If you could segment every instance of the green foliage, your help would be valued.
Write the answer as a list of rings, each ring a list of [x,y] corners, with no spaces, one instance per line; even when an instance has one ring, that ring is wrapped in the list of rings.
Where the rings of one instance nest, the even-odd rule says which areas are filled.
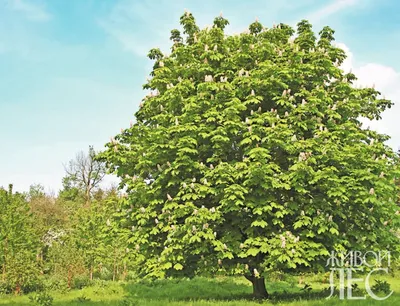
[[[267,30],[258,21],[251,24],[248,31],[234,36],[225,35],[224,26],[229,23],[220,17],[216,18],[212,28],[199,29],[192,14],[187,12],[180,19],[187,40],[181,40],[176,29],[171,36],[175,42],[169,57],[153,49],[148,56],[156,61],[150,80],[143,86],[152,92],[143,99],[140,109],[135,115],[137,122],[107,143],[108,149],[100,155],[112,172],[119,176],[128,195],[121,203],[121,209],[130,213],[119,216],[120,223],[129,233],[128,242],[136,251],[142,273],[150,277],[181,276],[220,272],[238,274],[249,273],[255,276],[271,270],[323,268],[331,251],[393,249],[399,240],[392,231],[400,225],[396,202],[398,189],[394,182],[399,174],[397,154],[384,143],[389,137],[362,127],[361,119],[380,119],[382,112],[391,107],[392,102],[381,97],[380,92],[372,88],[355,88],[356,75],[345,73],[338,67],[345,59],[345,52],[333,44],[333,30],[325,26],[317,37],[308,21],[301,21],[297,27],[297,37],[293,39],[294,29],[284,23]]]
[[[36,234],[33,226],[34,221],[27,201],[25,195],[17,193],[13,193],[12,188],[10,184],[8,192],[0,187],[0,263],[2,270],[2,280],[14,289],[17,294],[24,290],[28,291],[34,286],[37,281],[38,267],[36,261],[36,253],[39,242],[39,238]]]
[[[302,289],[301,287],[301,290],[308,293],[312,290],[312,286],[310,284],[306,283],[305,283],[303,287]]]
[[[7,281],[3,280],[0,279],[0,295],[4,295],[12,293],[13,289],[9,283]]]
[[[75,300],[79,303],[83,303],[91,301],[91,299],[86,297],[87,296],[81,296],[79,297]]]
[[[122,300],[119,304],[119,306],[135,306],[139,305],[138,303],[133,300],[125,299],[126,300]]]
[[[361,290],[358,284],[357,283],[353,283],[351,286],[353,294],[354,293],[360,293],[361,291]]]
[[[66,292],[68,286],[67,281],[62,275],[56,274],[50,274],[52,275],[47,275],[43,280],[43,285],[46,290],[56,292]]]
[[[90,286],[91,282],[89,277],[86,275],[79,275],[75,277],[74,276],[73,283],[73,288],[76,289],[82,289],[82,288]]]
[[[202,306],[207,305],[234,306],[253,306],[260,305],[260,301],[254,301],[251,296],[251,285],[243,278],[226,277],[209,279],[197,277],[191,280],[185,279],[178,279],[160,280],[153,282],[145,281],[126,284],[127,283],[106,282],[100,287],[96,286],[79,290],[73,290],[64,294],[50,293],[54,298],[54,304],[66,306],[81,305],[113,305],[117,306],[144,305],[156,306],[163,305],[179,306],[194,305]],[[283,281],[276,281],[270,285],[272,301],[264,301],[261,305],[299,305],[303,306],[332,305],[398,305],[400,301],[400,278],[383,276],[383,279],[389,282],[394,292],[390,298],[385,301],[377,301],[367,296],[367,300],[359,301],[338,299],[339,291],[335,291],[335,297],[327,299],[331,290],[328,284],[324,284],[315,280],[315,276],[310,274],[305,276],[305,281],[312,286],[313,290],[309,293],[302,291],[297,278],[294,285]],[[27,297],[10,295],[8,296],[1,296],[0,305],[32,305]],[[79,303],[77,298],[83,296],[91,300],[87,302]],[[361,296],[368,293],[360,292],[354,296]],[[382,293],[374,292],[380,296],[387,295]]]
[[[80,204],[83,204],[85,200],[84,191],[80,189],[81,188],[75,186],[74,180],[71,176],[67,176],[62,179],[62,181],[63,189],[61,190],[59,195],[59,199],[67,203],[71,206],[75,207]]]
[[[31,251],[33,250],[26,250],[22,249],[9,258],[7,271],[5,275],[8,283],[12,288],[15,288],[16,293],[21,293],[19,292],[27,293],[43,289],[43,284],[39,276],[39,269],[36,260],[36,254]]]
[[[374,292],[379,292],[383,293],[388,294],[392,291],[391,288],[390,284],[385,280],[377,280],[379,279],[375,280],[375,284],[371,287],[371,290]]]
[[[118,224],[114,219],[114,214],[118,213],[117,208],[120,195],[114,187],[109,190],[93,189],[85,189],[85,185],[80,185],[70,176],[64,179],[64,189],[57,198],[44,192],[44,187],[40,185],[32,185],[27,194],[13,193],[11,184],[8,191],[0,187],[0,293],[13,293],[18,294],[49,290],[64,292],[74,288],[82,288],[92,285],[94,277],[112,280],[124,279],[134,263],[130,252],[126,245],[126,237],[122,235]],[[97,170],[88,170],[93,176],[90,180],[95,183],[100,179],[94,172],[98,171],[101,177],[102,162],[94,160],[93,150],[89,152],[90,161],[98,165]],[[91,196],[91,201],[87,202],[85,196],[88,190]],[[77,161],[86,162],[84,156],[78,155]]]
[[[29,296],[29,298],[32,304],[40,306],[52,306],[53,304],[53,298],[49,293],[45,292],[42,292],[38,293],[34,293],[33,295]]]
[[[236,280],[227,278],[211,279],[198,277],[191,279],[179,279],[147,280],[140,281],[136,283],[132,283],[128,284],[127,290],[129,293],[129,297],[134,297],[146,300],[162,300],[169,299],[172,297],[176,300],[198,300],[204,297],[217,300],[228,297],[231,299],[239,299],[249,297],[251,292],[249,287],[242,283],[237,282]]]

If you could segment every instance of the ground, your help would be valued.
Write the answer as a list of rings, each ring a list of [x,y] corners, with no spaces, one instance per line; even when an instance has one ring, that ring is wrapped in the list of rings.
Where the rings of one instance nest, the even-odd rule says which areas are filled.
[[[219,277],[215,279],[197,278],[193,280],[164,280],[151,283],[145,282],[131,282],[125,283],[99,282],[95,285],[81,290],[73,290],[65,293],[49,292],[54,299],[53,306],[98,306],[102,305],[119,306],[159,306],[182,306],[186,305],[199,306],[207,305],[236,306],[243,306],[260,305],[260,302],[251,300],[252,289],[249,282],[243,278]],[[379,279],[388,281],[394,293],[387,300],[377,301],[370,298],[366,300],[340,300],[336,298],[326,299],[330,292],[323,290],[329,287],[326,275],[303,276],[302,284],[299,284],[299,277],[284,276],[285,280],[270,279],[267,284],[272,300],[261,302],[262,305],[297,305],[301,306],[328,305],[400,305],[400,278],[396,276],[380,276]],[[0,296],[0,305],[32,305],[28,296]],[[304,288],[304,284],[309,284],[312,288],[308,293]],[[379,296],[386,296],[382,292]],[[360,282],[360,287],[364,286]],[[354,295],[364,295],[360,293]],[[375,283],[374,279],[371,284]]]

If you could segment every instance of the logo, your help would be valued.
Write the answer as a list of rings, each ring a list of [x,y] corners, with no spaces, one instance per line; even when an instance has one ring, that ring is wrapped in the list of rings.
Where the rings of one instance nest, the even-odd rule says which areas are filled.
[[[377,296],[370,286],[370,281],[373,274],[382,271],[388,274],[388,267],[390,267],[390,252],[388,251],[380,252],[368,251],[364,253],[360,251],[351,251],[347,253],[337,253],[333,250],[327,262],[326,267],[330,266],[330,289],[331,291],[330,295],[327,299],[331,298],[335,292],[334,279],[335,281],[335,274],[338,275],[339,281],[339,299],[360,300],[366,299],[367,295],[359,296],[354,296],[353,291],[353,285],[364,281],[365,289],[369,296],[375,300],[385,300],[392,295],[393,291],[384,297]],[[364,273],[369,271],[365,279],[361,278],[353,278],[353,272],[359,272]]]

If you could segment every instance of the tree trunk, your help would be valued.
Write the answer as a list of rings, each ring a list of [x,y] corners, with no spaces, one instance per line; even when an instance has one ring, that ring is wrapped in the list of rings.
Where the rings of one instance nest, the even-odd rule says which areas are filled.
[[[20,295],[21,291],[21,287],[18,281],[15,288],[15,293],[16,297],[18,295]]]
[[[269,297],[269,295],[266,289],[264,277],[246,276],[245,277],[252,283],[253,287],[253,297],[257,299],[268,299]]]

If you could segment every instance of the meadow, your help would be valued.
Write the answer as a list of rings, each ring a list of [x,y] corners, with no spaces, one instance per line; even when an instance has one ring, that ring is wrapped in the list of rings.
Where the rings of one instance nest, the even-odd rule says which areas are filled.
[[[251,294],[252,290],[250,284],[244,278],[224,277],[218,277],[214,279],[206,278],[162,280],[151,282],[147,281],[125,282],[97,281],[92,285],[79,290],[72,290],[64,292],[51,291],[47,293],[53,297],[52,305],[61,306],[97,305],[128,306],[140,305],[147,306],[165,305],[170,306],[181,306],[185,305],[200,306],[206,305],[237,306],[266,305],[304,305],[308,306],[321,305],[400,305],[400,279],[396,276],[379,276],[371,281],[372,286],[376,279],[387,281],[394,292],[388,299],[381,301],[373,299],[367,296],[367,300],[339,300],[337,292],[331,299],[325,299],[330,295],[329,285],[325,275],[305,276],[299,285],[299,277],[286,276],[281,280],[276,279],[270,280],[267,284],[271,297],[269,300],[260,301],[252,299]],[[30,305],[34,304],[29,297],[38,293],[21,296],[1,296],[0,305]],[[367,293],[362,291],[354,291],[354,296],[361,296]],[[385,293],[381,292],[376,295],[383,297]]]

